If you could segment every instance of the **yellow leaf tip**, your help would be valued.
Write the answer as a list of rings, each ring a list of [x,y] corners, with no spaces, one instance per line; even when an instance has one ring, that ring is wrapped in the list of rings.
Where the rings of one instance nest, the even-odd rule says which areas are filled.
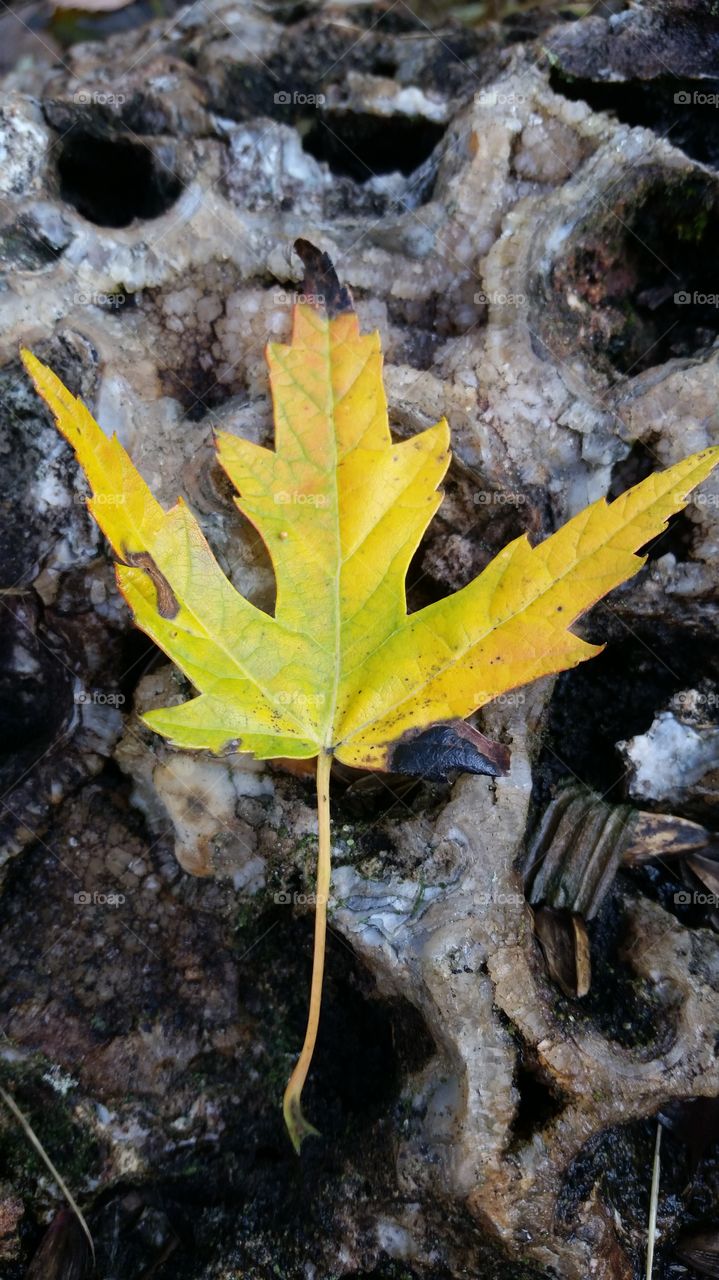
[[[40,362],[34,354],[26,347],[20,347],[20,357],[27,371],[32,374],[33,370],[39,366],[40,366]]]
[[[37,392],[45,401],[49,403],[45,388],[50,383],[59,381],[50,368],[46,365],[28,348],[20,347],[19,354],[26,371],[34,385]]]

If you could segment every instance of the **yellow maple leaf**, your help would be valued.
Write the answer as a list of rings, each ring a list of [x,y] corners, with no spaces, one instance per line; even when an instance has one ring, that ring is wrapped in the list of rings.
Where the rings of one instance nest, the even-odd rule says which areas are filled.
[[[254,607],[229,583],[183,500],[167,512],[157,503],[117,438],[108,439],[81,402],[30,352],[22,352],[26,367],[83,467],[94,493],[88,504],[119,558],[116,577],[138,624],[176,663],[199,692],[187,703],[145,714],[147,724],[182,748],[248,751],[259,757],[316,758],[319,825],[315,950],[306,1040],[285,1094],[284,1115],[296,1149],[312,1128],[302,1115],[300,1100],[315,1044],[320,1007],[330,869],[329,772],[333,757],[351,766],[445,776],[453,767],[498,775],[508,767],[508,752],[464,723],[464,718],[498,695],[538,677],[571,667],[601,651],[573,634],[570,626],[588,607],[639,570],[645,559],[636,555],[719,462],[719,447],[704,450],[646,479],[609,504],[602,498],[533,548],[525,534],[508,545],[468,587],[413,614],[406,613],[405,578],[410,561],[441,500],[439,486],[449,463],[449,430],[445,421],[400,444],[389,433],[378,333],[361,336],[349,293],[339,285],[330,260],[303,240],[296,245],[306,267],[305,300],[295,306],[291,344],[270,344],[267,353],[275,419],[274,451],[225,433],[218,435],[218,457],[239,494],[237,505],[261,533],[271,555],[277,590],[274,617]]]

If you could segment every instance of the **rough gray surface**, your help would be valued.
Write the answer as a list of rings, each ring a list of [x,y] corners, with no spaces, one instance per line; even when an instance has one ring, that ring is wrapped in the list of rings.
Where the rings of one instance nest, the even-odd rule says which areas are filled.
[[[671,892],[639,878],[618,880],[593,934],[598,980],[589,1004],[565,1000],[547,980],[514,864],[553,780],[573,772],[605,791],[623,771],[613,744],[645,732],[676,691],[715,679],[718,483],[707,483],[635,584],[618,593],[592,624],[611,647],[596,669],[499,700],[484,725],[513,747],[512,776],[411,792],[337,778],[330,969],[321,1045],[307,1107],[327,1136],[294,1164],[276,1106],[301,1037],[310,945],[314,815],[310,783],[276,768],[178,755],[140,726],[136,711],[187,695],[181,680],[133,635],[101,539],[84,509],[79,473],[18,370],[17,343],[28,345],[85,397],[106,430],[116,430],[161,501],[188,498],[233,581],[261,607],[272,608],[272,579],[263,549],[233,507],[211,449],[213,427],[271,440],[263,343],[286,335],[298,271],[289,246],[301,234],[328,250],[355,297],[362,324],[382,331],[392,426],[401,437],[447,414],[456,455],[444,505],[410,575],[412,606],[461,585],[522,527],[536,537],[592,499],[717,438],[715,318],[705,264],[715,242],[719,190],[713,169],[641,126],[595,110],[556,81],[581,36],[596,62],[605,32],[592,18],[551,35],[548,59],[494,30],[430,29],[407,10],[328,9],[275,21],[256,6],[202,2],[177,17],[10,72],[0,121],[3,409],[3,733],[3,1080],[14,1088],[91,1214],[107,1275],[129,1276],[166,1251],[177,1277],[417,1276],[629,1280],[640,1264],[646,1198],[645,1121],[670,1100],[719,1093],[713,1034],[718,1012],[715,936],[673,912]],[[6,1128],[15,1182],[0,1199],[0,1244],[10,1269],[36,1244],[38,1223],[60,1200]],[[609,1134],[609,1155],[631,1168],[619,1193],[591,1162]],[[27,1236],[18,1240],[18,1190],[26,1206]]]

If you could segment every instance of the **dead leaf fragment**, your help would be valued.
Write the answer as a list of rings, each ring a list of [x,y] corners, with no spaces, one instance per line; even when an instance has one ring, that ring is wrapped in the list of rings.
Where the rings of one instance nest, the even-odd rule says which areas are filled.
[[[585,924],[581,917],[570,912],[549,907],[534,908],[533,917],[535,933],[543,951],[550,976],[560,987],[564,994],[572,998],[581,998],[587,994],[591,985],[591,962],[589,941]]]

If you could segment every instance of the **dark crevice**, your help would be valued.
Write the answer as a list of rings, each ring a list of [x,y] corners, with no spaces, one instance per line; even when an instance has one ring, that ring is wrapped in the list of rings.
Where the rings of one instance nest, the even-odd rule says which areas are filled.
[[[579,1001],[571,1003],[605,1038],[628,1049],[643,1051],[649,1045],[653,1054],[667,1051],[674,1037],[674,1025],[668,1005],[669,997],[665,991],[660,1001],[655,987],[645,978],[638,978],[631,966],[631,951],[627,954],[627,928],[623,894],[627,886],[621,873],[597,917],[588,924],[591,953],[592,981],[588,994]]]
[[[590,621],[581,625],[582,636],[594,643],[608,642],[606,650],[596,658],[558,677],[543,737],[543,747],[535,774],[533,798],[541,809],[549,800],[554,785],[571,776],[600,792],[609,801],[624,801],[624,766],[614,744],[648,730],[657,712],[665,707],[673,695],[683,689],[695,687],[699,678],[719,679],[719,659],[714,636],[653,619],[632,622],[633,632],[628,638],[626,628],[607,606],[599,605]]]
[[[151,670],[167,661],[166,656],[152,640],[138,629],[133,627],[121,637],[119,648],[119,665],[121,674],[118,680],[118,692],[126,699],[123,705],[126,709],[131,705],[134,693],[141,679]]]
[[[249,121],[265,115],[296,128],[302,134],[316,130],[321,116],[337,135],[352,145],[363,161],[368,129],[377,143],[377,164],[368,159],[373,172],[412,171],[429,154],[445,127],[416,118],[365,117],[335,103],[352,72],[392,79],[399,87],[421,84],[425,91],[436,91],[446,99],[471,97],[493,66],[494,35],[452,24],[434,33],[404,5],[390,5],[383,14],[371,9],[344,10],[342,23],[317,11],[295,24],[291,35],[265,65],[229,63],[211,89],[210,109],[232,120]],[[326,155],[330,145],[322,141],[312,153],[335,161]],[[347,162],[341,155],[337,172],[348,173]],[[397,153],[382,160],[382,152],[394,149]],[[368,175],[363,169],[357,180],[364,181]],[[280,20],[289,20],[289,6]]]
[[[99,226],[126,227],[135,219],[149,220],[161,216],[175,203],[182,189],[181,181],[147,146],[121,138],[111,139],[97,137],[79,130],[71,130],[59,147],[58,170],[61,197],[89,221]]]
[[[589,1027],[603,1038],[626,1048],[642,1052],[650,1045],[652,1054],[665,1051],[674,1037],[674,1025],[668,1006],[668,996],[665,992],[660,1002],[655,986],[646,979],[638,977],[632,966],[628,938],[627,910],[625,896],[630,886],[630,877],[620,871],[596,917],[586,922],[591,960],[591,981],[588,993],[580,997],[564,994],[556,983],[550,983],[555,1009],[560,1021]],[[529,1094],[526,1106],[522,1106],[513,1126],[515,1133],[526,1141],[561,1112],[563,1101],[531,1060],[526,1065],[539,1082],[524,1079]],[[537,965],[542,975],[547,972],[538,939],[535,944]],[[516,1083],[522,1095],[522,1083],[519,1077]]]
[[[546,340],[551,349],[583,346],[593,364],[603,365],[608,372],[634,376],[674,358],[701,356],[713,347],[719,333],[719,271],[716,267],[714,249],[719,231],[719,189],[713,180],[701,174],[671,179],[648,169],[635,175],[634,190],[614,200],[612,191],[605,193],[602,205],[612,205],[609,219],[601,217],[578,228],[568,252],[552,268],[552,291],[557,311],[547,322]]]
[[[515,1086],[519,1094],[519,1103],[513,1122],[510,1142],[512,1146],[528,1142],[560,1114],[564,1107],[565,1103],[555,1086],[551,1085],[536,1060],[527,1053],[521,1053],[515,1073]]]
[[[287,3],[280,2],[272,5],[272,17],[274,22],[287,26],[292,26],[308,18],[313,13],[313,7],[309,0],[298,0],[297,4],[291,0]]]
[[[646,863],[633,867],[626,872],[627,878],[649,899],[657,903],[669,914],[673,916],[688,929],[706,928],[711,925],[712,908],[708,903],[694,901],[695,895],[687,892],[688,885],[686,874],[683,870],[684,862],[680,859],[660,859],[652,863]]]
[[[448,787],[444,784],[397,773],[378,773],[351,768],[336,763],[333,769],[333,797],[339,821],[343,817],[354,822],[367,823],[367,828],[362,827],[355,833],[357,855],[366,857],[382,851],[385,864],[390,866],[396,856],[395,842],[388,831],[376,825],[380,819],[396,820],[406,816],[408,809],[415,813],[424,813],[435,808],[448,797]]]
[[[657,464],[656,454],[652,449],[650,440],[634,442],[629,453],[613,467],[610,484],[607,493],[607,500],[612,501],[627,490],[645,479],[656,470]]]
[[[194,359],[178,372],[170,368],[161,369],[160,380],[163,393],[173,398],[183,407],[186,416],[190,421],[199,422],[219,408],[239,392],[218,380],[214,371],[205,367],[197,351]]]
[[[58,738],[73,709],[72,677],[67,668],[60,640],[45,626],[41,602],[33,591],[18,590],[17,595],[6,591],[3,627],[0,636],[0,772],[3,790],[12,785],[13,777],[20,775],[32,760],[42,755],[51,743]]]
[[[435,360],[437,351],[443,340],[436,332],[419,328],[408,327],[404,338],[394,351],[393,362],[397,364],[406,364],[419,371],[426,371],[432,368]]]
[[[425,120],[398,116],[389,118],[347,111],[333,113],[315,118],[303,140],[304,149],[318,160],[325,161],[334,173],[352,178],[360,184],[374,176],[399,171],[406,176],[415,172],[432,153],[444,134],[446,126]]]
[[[435,293],[421,300],[409,300],[401,298],[389,298],[387,303],[388,317],[392,325],[403,330],[402,339],[391,357],[396,364],[406,363],[419,370],[429,369],[433,364],[437,350],[446,335],[448,321],[440,306],[441,301]],[[439,315],[442,321],[438,324]]]
[[[559,69],[554,68],[549,76],[552,89],[573,101],[584,100],[593,110],[609,112],[624,124],[648,128],[701,163],[715,167],[719,166],[719,80],[682,81],[669,76],[648,81],[600,82],[563,75]]]

